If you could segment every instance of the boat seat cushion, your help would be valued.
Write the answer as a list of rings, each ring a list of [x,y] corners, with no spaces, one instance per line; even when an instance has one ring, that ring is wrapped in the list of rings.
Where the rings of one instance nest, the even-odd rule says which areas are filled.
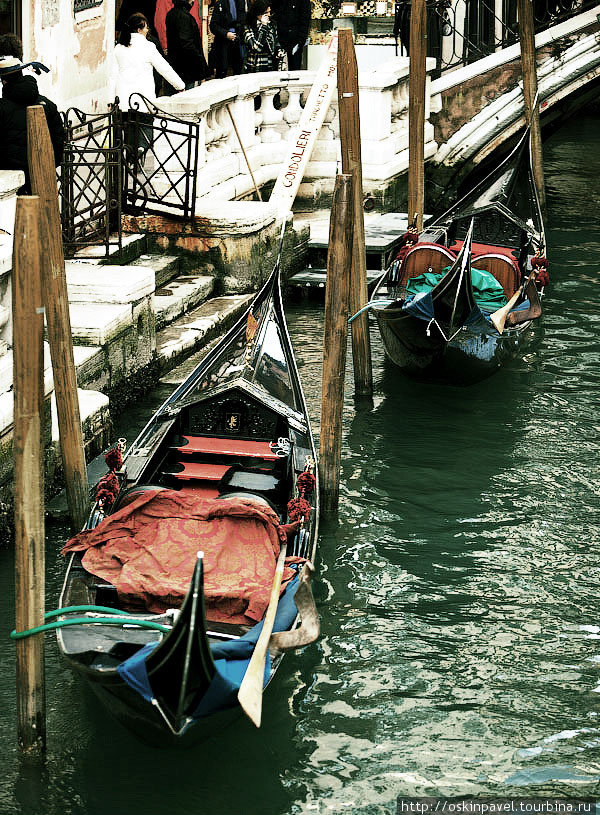
[[[181,442],[177,447],[178,452],[186,456],[197,454],[226,455],[242,457],[254,457],[266,460],[276,461],[279,457],[274,451],[269,442],[218,437],[188,436],[181,437]]]
[[[472,242],[471,247],[471,251],[472,259],[476,258],[481,255],[486,255],[491,253],[498,254],[502,254],[514,260],[516,251],[509,247],[505,247],[475,242]],[[464,244],[464,240],[455,240],[453,244],[449,247],[452,252],[458,253]]]
[[[253,624],[264,616],[268,603],[280,545],[286,536],[286,529],[280,525],[277,515],[269,506],[238,496],[226,500],[197,498],[193,493],[171,490],[144,493],[127,506],[104,519],[97,527],[79,533],[66,544],[62,552],[83,551],[82,565],[90,573],[110,582],[117,589],[120,600],[126,608],[160,613],[167,609],[180,606],[188,590],[198,550],[204,552],[204,586],[206,618],[213,621],[243,624]],[[285,567],[283,583],[293,579],[293,569]]]

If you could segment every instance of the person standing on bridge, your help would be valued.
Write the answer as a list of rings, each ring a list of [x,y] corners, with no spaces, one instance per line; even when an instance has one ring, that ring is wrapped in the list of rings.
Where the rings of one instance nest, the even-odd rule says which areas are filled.
[[[0,55],[0,78],[2,85],[2,97],[0,101],[0,170],[22,170],[25,175],[25,185],[19,189],[19,194],[31,195],[27,148],[27,107],[33,105],[43,105],[54,153],[55,165],[60,166],[62,162],[65,138],[63,120],[55,104],[49,99],[40,95],[35,77],[24,76],[22,72],[25,67],[32,67],[38,74],[42,71],[49,72],[47,67],[38,62],[29,62],[24,65],[19,57]]]
[[[110,77],[109,92],[111,101],[118,97],[125,127],[125,142],[129,149],[129,160],[143,162],[146,153],[153,143],[153,134],[152,130],[153,116],[149,111],[136,109],[141,100],[130,102],[131,94],[138,94],[146,98],[151,104],[156,102],[154,77],[153,73],[154,69],[179,92],[185,88],[185,83],[164,58],[159,53],[155,44],[147,40],[149,25],[147,18],[142,13],[134,13],[122,26],[118,44],[114,50],[115,63]],[[136,112],[131,113],[132,105]]]
[[[247,13],[244,35],[246,50],[246,56],[244,62],[244,69],[245,73],[277,70],[281,61],[285,55],[285,51],[281,48],[277,36],[277,32],[271,21],[271,13],[270,4],[265,0],[254,0]]]
[[[170,63],[184,81],[187,89],[194,87],[208,76],[208,66],[204,55],[200,30],[198,24],[190,12],[195,0],[174,0],[173,7],[166,16],[167,52]]]
[[[302,57],[305,44],[308,38],[311,19],[311,7],[310,0],[275,0],[273,7],[279,41],[287,53],[288,63],[288,70],[300,70],[302,66]]]
[[[215,37],[209,55],[209,66],[215,69],[216,78],[226,78],[229,68],[234,76],[242,72],[242,46],[246,13],[246,7],[245,0],[217,0],[213,10],[210,25],[210,30]]]

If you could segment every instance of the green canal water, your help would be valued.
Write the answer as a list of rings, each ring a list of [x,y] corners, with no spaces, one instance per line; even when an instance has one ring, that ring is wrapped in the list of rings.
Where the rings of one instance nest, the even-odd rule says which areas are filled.
[[[15,745],[14,646],[7,636],[15,621],[11,547],[0,549],[0,609],[6,635],[0,640],[3,671],[0,680],[0,815],[193,815],[302,815],[311,813],[394,814],[397,796],[595,796],[600,789],[600,534],[598,441],[600,432],[600,118],[589,117],[568,123],[545,144],[552,280],[545,302],[545,335],[535,351],[488,381],[468,389],[438,388],[405,382],[384,361],[374,337],[374,407],[355,406],[348,374],[339,523],[322,528],[317,596],[322,618],[322,639],[299,655],[289,655],[268,692],[261,730],[242,720],[203,746],[187,752],[162,752],[141,746],[105,714],[60,661],[52,635],[47,638],[47,760],[40,766],[19,759]],[[318,432],[322,306],[290,306],[289,324],[315,425]],[[47,549],[48,608],[56,606],[63,566],[59,550],[66,530],[50,525]],[[130,439],[152,406],[152,399],[128,416]]]

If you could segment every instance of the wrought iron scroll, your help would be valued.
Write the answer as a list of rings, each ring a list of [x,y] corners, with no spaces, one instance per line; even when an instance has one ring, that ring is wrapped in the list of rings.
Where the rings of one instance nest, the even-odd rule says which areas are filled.
[[[129,98],[129,110],[122,112],[122,136],[124,148],[124,193],[123,202],[125,210],[135,212],[176,213],[187,219],[194,218],[199,144],[199,122],[177,118],[163,111],[144,97],[136,93]]]
[[[428,23],[427,28],[428,55],[436,59],[436,76],[454,68],[472,63],[490,54],[516,43],[518,38],[517,0],[470,0],[466,3],[457,3],[450,0],[427,0]],[[544,30],[597,5],[597,0],[533,0],[535,28],[536,32]],[[411,0],[396,0],[394,31],[399,48],[403,54],[408,54]]]
[[[121,210],[122,166],[121,128],[118,124],[118,112],[112,111],[103,114],[91,115],[72,107],[64,114],[66,134],[66,141],[60,181],[62,230],[65,254],[69,256],[86,247],[95,247],[86,257],[108,257],[113,246],[122,251]]]

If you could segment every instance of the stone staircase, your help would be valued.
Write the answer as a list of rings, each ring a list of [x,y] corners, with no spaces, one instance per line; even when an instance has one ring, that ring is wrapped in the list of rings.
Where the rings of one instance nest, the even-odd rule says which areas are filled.
[[[93,249],[84,249],[66,263],[66,271],[75,359],[87,459],[94,457],[111,441],[108,418],[111,398],[124,402],[220,336],[233,324],[252,299],[253,294],[219,294],[220,283],[213,267],[199,259],[197,271],[191,271],[189,263],[180,256],[149,252],[146,234],[132,234],[123,237],[125,264],[116,262],[117,248],[105,259],[92,258]]]

